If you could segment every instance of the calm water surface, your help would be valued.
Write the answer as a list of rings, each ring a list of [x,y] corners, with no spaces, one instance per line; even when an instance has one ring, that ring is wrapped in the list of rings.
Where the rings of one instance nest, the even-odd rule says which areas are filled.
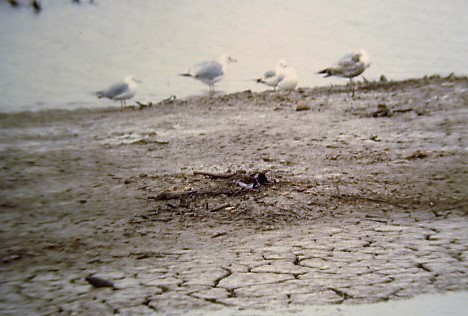
[[[462,316],[467,314],[468,302],[468,292],[450,292],[443,294],[428,294],[417,296],[411,299],[385,302],[372,304],[348,305],[346,304],[338,305],[308,306],[298,307],[295,311],[294,308],[283,310],[254,310],[256,311],[249,310],[243,311],[226,309],[212,313],[204,312],[200,315],[208,316],[249,316],[253,315],[260,316],[274,315],[315,316],[393,316],[397,315],[406,316]],[[193,313],[194,316],[200,314]]]
[[[0,0],[0,111],[5,112],[51,108],[104,107],[114,103],[104,100],[97,100],[91,93],[121,79],[128,74],[133,74],[143,81],[134,100],[156,102],[175,94],[179,98],[207,93],[207,87],[198,81],[177,76],[192,65],[204,60],[216,58],[226,52],[239,60],[230,66],[224,80],[217,85],[217,89],[227,93],[246,90],[260,91],[266,89],[252,80],[274,66],[277,60],[283,58],[298,71],[299,86],[310,87],[347,82],[338,78],[323,79],[315,73],[356,48],[365,48],[371,56],[372,66],[364,73],[367,79],[378,79],[382,73],[390,79],[401,79],[432,74],[468,74],[468,18],[468,2],[464,0],[437,1],[433,0],[406,1],[296,0],[291,1],[259,0],[184,0],[164,1],[142,0],[95,0],[95,4],[73,5],[69,0],[42,0],[44,10],[36,16],[29,8],[14,9]]]

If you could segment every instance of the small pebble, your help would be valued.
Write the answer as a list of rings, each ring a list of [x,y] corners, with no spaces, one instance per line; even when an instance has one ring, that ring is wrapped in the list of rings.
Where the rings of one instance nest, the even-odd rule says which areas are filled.
[[[95,276],[89,276],[85,278],[85,280],[96,288],[109,287],[116,289],[116,288],[113,282],[108,280],[103,279]]]
[[[296,104],[296,111],[301,111],[310,110],[311,108],[309,104],[308,103],[308,102],[302,100],[300,101]]]

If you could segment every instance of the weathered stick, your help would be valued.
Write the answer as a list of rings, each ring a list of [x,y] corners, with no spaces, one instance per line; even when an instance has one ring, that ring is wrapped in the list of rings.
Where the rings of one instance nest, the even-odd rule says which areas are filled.
[[[202,175],[207,176],[214,179],[218,178],[227,179],[225,178],[230,178],[238,174],[238,172],[228,173],[216,173],[201,171],[194,171],[193,174],[196,175]]]
[[[211,196],[226,195],[230,196],[235,195],[245,190],[239,189],[241,190],[226,190],[214,191],[212,190],[198,191],[195,190],[185,191],[162,192],[156,196],[148,196],[147,199],[152,200],[167,200],[178,199],[184,196],[200,196],[207,195]]]
[[[211,209],[211,212],[215,212],[219,211],[223,209],[231,206],[231,204],[227,203],[225,204],[223,204],[215,208]]]
[[[177,199],[183,196],[191,195],[196,193],[198,191],[192,190],[188,191],[180,191],[166,192],[162,192],[156,196],[148,196],[147,199],[162,200],[166,200]]]

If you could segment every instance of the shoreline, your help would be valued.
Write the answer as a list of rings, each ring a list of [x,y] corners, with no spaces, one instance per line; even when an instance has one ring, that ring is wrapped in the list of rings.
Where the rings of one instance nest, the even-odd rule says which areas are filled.
[[[357,86],[369,90],[383,88],[391,89],[402,85],[413,84],[418,82],[421,83],[425,81],[436,80],[466,80],[467,75],[457,75],[453,73],[446,76],[436,74],[424,76],[420,78],[409,78],[401,80],[389,80],[383,74],[381,80],[371,81],[363,80],[355,82]],[[118,102],[108,101],[110,105],[103,107],[84,107],[62,108],[51,108],[32,110],[10,111],[0,111],[0,118],[11,115],[31,115],[35,113],[60,111],[69,112],[88,112],[92,113],[97,112],[102,112],[106,113],[118,110],[122,110]],[[144,106],[140,108],[137,93],[137,97],[131,100],[134,104],[123,108],[131,111],[131,109],[140,110],[155,106],[163,106],[168,103],[189,102],[202,98],[210,98],[210,96],[201,94],[197,95],[191,95],[183,98],[179,98],[175,95],[168,96],[166,99],[158,101],[150,101],[146,104],[151,104],[151,106]],[[294,90],[299,91],[317,93],[328,93],[333,94],[348,91],[349,83],[343,78],[343,84],[335,84],[310,87],[299,87]],[[265,90],[259,91],[246,90],[230,93],[215,94],[211,98],[241,95],[247,93],[254,95],[261,95],[267,93],[273,93],[274,91],[265,87]],[[280,94],[283,92],[276,92]]]

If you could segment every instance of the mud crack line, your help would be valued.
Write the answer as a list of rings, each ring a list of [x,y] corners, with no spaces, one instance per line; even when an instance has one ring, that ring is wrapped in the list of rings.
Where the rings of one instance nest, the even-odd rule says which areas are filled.
[[[337,304],[341,304],[342,303],[346,300],[350,298],[353,298],[353,296],[349,294],[348,293],[335,288],[330,287],[329,290],[330,290],[336,293],[338,296],[342,297],[342,300]]]
[[[229,269],[224,267],[221,269],[225,270],[225,274],[224,274],[218,278],[213,281],[213,288],[217,288],[219,284],[223,279],[227,278],[232,275],[232,271]]]

